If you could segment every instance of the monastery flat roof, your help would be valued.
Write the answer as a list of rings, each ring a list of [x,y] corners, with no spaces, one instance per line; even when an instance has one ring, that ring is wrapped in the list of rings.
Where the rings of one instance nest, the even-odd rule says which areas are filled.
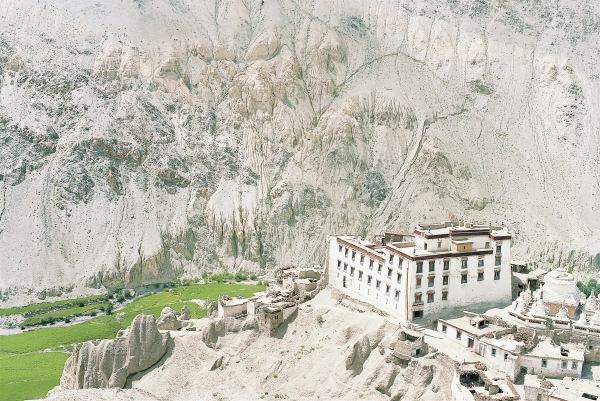
[[[555,386],[549,389],[549,394],[558,399],[577,401],[585,401],[591,399],[581,397],[585,393],[600,397],[600,383],[596,381],[567,377],[561,380],[557,379],[545,379]],[[525,376],[524,385],[530,387],[541,387],[541,382],[536,375],[529,374]]]
[[[514,337],[511,333],[500,338],[488,338],[484,337],[480,339],[480,341],[495,347],[501,348],[501,349],[512,353],[516,353],[526,345],[523,342],[514,340]]]
[[[479,337],[483,336],[489,333],[493,333],[503,329],[502,327],[492,324],[490,324],[482,328],[478,328],[471,325],[470,320],[471,322],[472,317],[466,316],[461,316],[463,317],[447,320],[439,319],[439,321],[459,329],[469,334]]]
[[[422,236],[426,238],[439,238],[457,236],[489,236],[494,239],[510,239],[511,236],[505,227],[495,226],[483,224],[475,224],[469,223],[461,224],[458,222],[441,222],[443,223],[427,224],[417,224],[413,234]]]
[[[541,341],[529,352],[525,355],[543,358],[562,359],[583,361],[584,357],[584,350],[570,343],[568,346],[562,346],[569,351],[568,356],[561,356],[561,346],[553,344],[549,338],[547,338]]]
[[[435,250],[428,250],[420,249],[414,246],[399,248],[393,245],[387,245],[386,247],[393,252],[408,259],[413,260],[432,259],[446,257],[457,257],[475,255],[479,255],[492,254],[493,252],[492,248],[474,249],[469,251]]]
[[[224,306],[233,306],[242,305],[248,302],[248,299],[242,298],[234,298],[232,299],[222,299],[221,302]]]

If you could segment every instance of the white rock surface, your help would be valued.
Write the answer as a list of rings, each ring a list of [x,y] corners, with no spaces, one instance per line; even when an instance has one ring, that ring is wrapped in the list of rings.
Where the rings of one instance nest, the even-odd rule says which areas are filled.
[[[154,316],[138,315],[125,333],[121,333],[115,340],[88,341],[77,347],[71,356],[67,359],[60,382],[60,389],[84,389],[91,388],[124,387],[128,377],[135,373],[143,371],[155,365],[163,356],[167,349],[170,336],[159,332]]]
[[[340,232],[375,233],[385,228],[402,230],[415,221],[445,219],[451,216],[504,221],[515,231],[516,256],[587,271],[600,263],[600,155],[599,37],[600,5],[597,1],[489,2],[427,0],[269,1],[256,0],[192,1],[0,0],[0,271],[0,290],[12,296],[30,289],[74,285],[134,285],[171,279],[182,273],[193,274],[216,266],[253,268],[321,261],[326,234]]]
[[[178,318],[173,309],[169,307],[164,307],[157,321],[157,325],[158,329],[165,330],[178,330],[182,328],[182,322]]]
[[[305,304],[300,306],[297,317],[290,323],[285,333],[279,338],[262,335],[256,330],[244,330],[226,333],[218,339],[219,349],[208,347],[202,340],[202,332],[179,332],[175,334],[173,351],[160,367],[134,377],[131,383],[132,389],[117,394],[111,392],[115,400],[129,400],[130,394],[147,394],[148,399],[181,401],[195,399],[218,400],[275,400],[279,399],[312,400],[387,400],[394,399],[439,401],[452,399],[450,387],[454,364],[443,356],[432,354],[414,361],[407,366],[396,365],[392,362],[386,362],[391,352],[389,347],[380,347],[375,344],[387,344],[397,338],[397,331],[385,318],[368,311],[361,313],[347,309],[330,297],[329,291],[325,290],[312,299],[310,307]],[[354,344],[368,342],[364,350],[373,348],[371,352],[362,352],[360,358],[362,368],[357,370],[347,369],[347,357],[356,349]],[[51,395],[50,400],[84,400],[90,393],[57,391]],[[323,316],[322,322],[318,324],[316,316]]]

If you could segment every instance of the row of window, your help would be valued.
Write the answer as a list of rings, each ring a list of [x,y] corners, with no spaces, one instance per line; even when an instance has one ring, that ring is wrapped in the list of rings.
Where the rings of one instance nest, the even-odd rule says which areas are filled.
[[[416,264],[416,273],[418,274],[423,273],[424,262],[419,260]],[[435,260],[428,261],[428,272],[435,272]],[[448,272],[450,265],[450,259],[443,259],[443,270]],[[478,256],[477,267],[485,267],[484,257],[480,256]],[[468,266],[468,258],[464,257],[461,260],[461,268],[465,270]],[[349,252],[349,248],[339,245],[339,253],[343,250],[346,258],[348,257]],[[501,266],[501,255],[495,255],[495,266]],[[393,264],[395,254],[389,254],[388,263]],[[360,264],[364,266],[365,255],[360,254]],[[377,272],[381,275],[382,263],[377,263]],[[356,251],[351,251],[351,259],[353,262],[356,258]],[[369,268],[372,269],[374,265],[374,260],[369,258]],[[399,267],[402,267],[403,263],[403,259],[399,257]],[[392,269],[388,267],[388,277],[390,277],[392,273]],[[338,268],[342,262],[338,259]]]
[[[394,297],[396,301],[398,301],[400,296],[400,289],[395,289],[394,292]],[[390,295],[391,289],[391,285],[386,283],[385,288],[385,293],[386,295]],[[381,280],[376,280],[375,286],[376,290],[380,290],[381,286]],[[347,287],[347,283],[346,276],[342,276],[342,284],[345,289]],[[372,276],[368,276],[367,285],[371,286],[373,281]],[[359,282],[362,278],[362,272],[359,272]],[[338,272],[338,276],[339,278],[339,274]]]
[[[434,291],[430,291],[426,293],[427,297],[427,303],[431,303],[435,302],[435,293]],[[423,302],[422,294],[420,293],[415,293],[414,302],[414,304],[422,304]],[[442,291],[442,298],[441,296],[442,301],[444,301],[448,300],[448,289],[447,291],[446,289]]]
[[[434,287],[435,283],[435,276],[427,276],[428,287]],[[338,269],[342,267],[345,274],[348,270],[348,264],[338,260]],[[461,284],[465,284],[468,283],[468,273],[464,271],[461,275]],[[477,281],[484,281],[484,271],[477,272]],[[416,278],[416,288],[421,288],[422,284],[422,278],[418,276]],[[442,278],[442,285],[448,285],[449,277],[445,274]],[[387,279],[393,279],[392,268],[387,268]],[[400,283],[403,275],[398,271],[395,276],[396,282]],[[501,273],[499,269],[494,272],[494,280],[499,280]],[[354,277],[356,267],[350,266],[350,276]],[[362,281],[363,274],[363,270],[358,270],[358,279]],[[373,277],[370,274],[366,283],[370,285]],[[381,273],[381,269],[378,269],[378,273]]]

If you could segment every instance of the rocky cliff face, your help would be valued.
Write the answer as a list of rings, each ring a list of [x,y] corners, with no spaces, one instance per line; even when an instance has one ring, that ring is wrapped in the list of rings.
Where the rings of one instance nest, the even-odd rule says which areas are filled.
[[[517,255],[587,270],[599,267],[600,212],[599,60],[600,7],[597,2],[533,1],[522,2],[449,0],[393,1],[184,0],[70,1],[0,0],[0,288],[6,292],[74,284],[121,286],[166,280],[215,268],[263,269],[283,264],[320,262],[327,233],[374,233],[386,228],[402,230],[415,221],[445,219],[451,216],[505,222],[514,230]]]
[[[60,389],[78,389],[115,387],[124,388],[128,378],[135,373],[141,372],[153,366],[163,357],[167,350],[168,344],[171,339],[169,334],[161,334],[158,329],[155,317],[146,315],[138,315],[127,330],[113,340],[88,341],[78,346],[67,360],[64,369],[60,382]]]

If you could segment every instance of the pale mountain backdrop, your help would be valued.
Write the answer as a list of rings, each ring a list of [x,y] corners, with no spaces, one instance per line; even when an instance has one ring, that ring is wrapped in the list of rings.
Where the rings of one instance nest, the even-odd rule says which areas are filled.
[[[263,270],[286,264],[305,265],[324,261],[325,237],[333,233],[375,234],[385,229],[406,230],[412,223],[457,218],[507,224],[514,233],[515,256],[590,274],[600,267],[600,3],[596,1],[406,0],[289,1],[285,0],[0,0],[0,288],[5,296],[73,286],[135,286],[218,269]]]

